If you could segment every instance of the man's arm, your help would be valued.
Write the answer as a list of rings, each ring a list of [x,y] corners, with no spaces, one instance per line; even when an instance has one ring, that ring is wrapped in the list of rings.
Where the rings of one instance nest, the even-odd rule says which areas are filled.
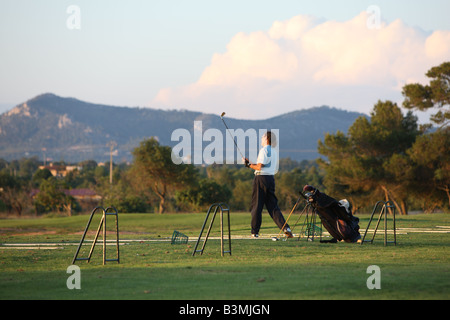
[[[260,163],[254,164],[250,164],[248,159],[246,158],[245,157],[244,161],[247,167],[248,167],[256,171],[262,170],[260,169],[264,167],[264,164]]]
[[[260,163],[256,164],[249,164],[249,168],[250,168],[256,171],[260,171],[263,166],[264,168],[264,165]]]

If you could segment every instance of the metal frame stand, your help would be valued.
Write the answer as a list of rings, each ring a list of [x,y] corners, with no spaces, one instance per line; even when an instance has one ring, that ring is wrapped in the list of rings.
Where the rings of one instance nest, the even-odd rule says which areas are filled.
[[[306,212],[306,216],[297,240],[298,242],[304,233],[305,237],[306,235],[306,240],[309,241],[314,241],[314,239],[316,235],[316,228],[319,228],[316,224],[316,217],[317,215],[316,210],[307,200],[304,208],[296,222],[293,229],[292,230],[296,227],[299,221],[303,214],[304,213]],[[320,240],[322,239],[322,228],[320,228]]]
[[[231,243],[230,220],[230,211],[228,207],[225,203],[216,203],[211,205],[207,212],[206,216],[192,255],[193,257],[198,251],[202,255],[204,250],[214,222],[217,213],[220,209],[220,219],[221,241],[221,256],[223,257],[225,253],[229,253],[231,256]],[[228,251],[224,251],[224,247],[223,216],[223,212],[226,212],[228,217],[227,216],[228,222]],[[202,238],[202,235],[210,214],[214,208],[214,212],[205,237],[203,241],[204,241],[201,249],[197,250],[199,244]]]
[[[387,246],[388,243],[392,243],[397,244],[396,239],[396,224],[395,211],[395,207],[392,201],[378,201],[375,205],[372,212],[370,219],[363,237],[361,241],[361,246],[365,242],[369,242],[373,244],[374,239],[381,220],[384,214],[384,246]],[[371,240],[364,240],[367,234],[374,215],[380,204],[382,205],[378,220]],[[392,208],[393,225],[393,229],[394,241],[387,241],[387,210]]]
[[[71,264],[73,264],[77,261],[86,261],[89,263],[100,232],[103,227],[103,266],[107,262],[116,261],[120,264],[119,255],[119,236],[118,217],[118,213],[115,207],[109,207],[105,209],[102,207],[96,207],[92,211],[86,227],[78,247],[73,259]],[[91,247],[89,254],[87,258],[78,258],[78,255],[94,215],[98,210],[102,210],[102,217],[99,224],[96,235]],[[106,259],[106,215],[114,215],[116,224],[116,241],[117,259]],[[114,212],[109,212],[110,210],[114,210]]]

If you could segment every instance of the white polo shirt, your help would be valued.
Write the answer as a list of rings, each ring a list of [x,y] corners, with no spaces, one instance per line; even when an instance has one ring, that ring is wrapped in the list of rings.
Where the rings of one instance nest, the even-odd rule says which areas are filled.
[[[255,174],[260,175],[275,175],[278,171],[279,162],[278,161],[278,154],[275,148],[273,148],[269,145],[268,145],[264,147],[259,151],[259,152],[257,160],[257,163],[260,163],[264,165],[259,171],[255,171]]]

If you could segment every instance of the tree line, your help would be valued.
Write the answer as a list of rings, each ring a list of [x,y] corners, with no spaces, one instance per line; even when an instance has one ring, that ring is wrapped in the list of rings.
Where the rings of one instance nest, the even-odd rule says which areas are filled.
[[[139,213],[192,212],[204,211],[214,202],[227,202],[234,210],[243,211],[248,210],[251,199],[253,172],[242,165],[221,165],[199,166],[182,164],[176,166],[171,160],[171,148],[160,144],[155,138],[143,140],[134,151],[134,161],[130,163],[113,164],[113,183],[110,184],[109,162],[100,166],[93,160],[84,161],[77,164],[79,168],[69,172],[63,177],[54,177],[48,168],[40,168],[43,164],[36,157],[10,161],[0,160],[0,212],[7,212],[20,216],[24,213],[38,215],[52,212],[63,215],[69,215],[75,212],[85,211],[90,208],[82,208],[73,197],[64,192],[66,190],[88,188],[96,192],[103,199],[101,204],[115,206],[121,213],[141,212]],[[288,159],[281,159],[277,193],[282,207],[289,207],[296,200],[303,185],[308,181],[323,188],[321,182],[323,178],[316,161],[297,161]],[[67,165],[60,161],[54,165]]]
[[[290,209],[299,197],[299,192],[305,184],[310,184],[338,199],[348,198],[352,203],[355,213],[369,211],[375,202],[382,200],[392,200],[400,214],[407,214],[409,210],[421,210],[431,212],[437,209],[448,210],[450,206],[450,133],[448,125],[450,118],[450,61],[429,69],[426,75],[430,80],[429,85],[409,84],[403,87],[404,102],[402,106],[408,110],[405,116],[397,103],[389,101],[377,101],[369,117],[359,117],[346,132],[327,133],[323,140],[318,140],[318,151],[323,156],[315,161],[295,161],[288,158],[280,160],[280,172],[276,175],[277,195],[280,207],[284,210]],[[142,141],[133,151],[133,163],[114,164],[112,185],[110,181],[109,163],[101,167],[94,160],[83,161],[77,165],[82,169],[75,169],[62,178],[53,177],[48,169],[39,169],[40,161],[36,158],[16,160],[9,162],[0,159],[0,210],[20,215],[24,212],[31,212],[38,215],[49,212],[68,214],[82,210],[79,203],[64,190],[87,188],[94,190],[106,205],[113,205],[121,212],[184,212],[203,211],[214,202],[226,202],[236,211],[248,211],[251,200],[253,172],[242,165],[221,165],[199,166],[172,163],[171,147],[160,145],[156,139],[150,138]],[[435,110],[428,125],[419,125],[413,110]]]
[[[357,208],[373,203],[375,199],[392,200],[400,214],[407,214],[409,206],[431,212],[438,208],[450,208],[450,130],[448,125],[450,120],[450,62],[446,62],[429,70],[425,75],[430,79],[429,84],[423,85],[418,83],[405,85],[402,91],[404,98],[403,107],[409,110],[404,116],[397,104],[390,101],[379,101],[373,108],[370,119],[359,117],[349,129],[347,134],[340,132],[326,135],[323,141],[319,141],[318,152],[326,157],[327,161],[319,160],[321,168],[325,171],[324,184],[329,192],[345,195],[353,200],[353,205]],[[431,111],[430,124],[419,126],[412,110]]]

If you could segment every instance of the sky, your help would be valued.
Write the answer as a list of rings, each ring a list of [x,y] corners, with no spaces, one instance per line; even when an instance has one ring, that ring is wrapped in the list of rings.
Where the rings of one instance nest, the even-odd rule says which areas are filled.
[[[368,114],[378,100],[390,100],[402,104],[401,88],[404,84],[415,82],[426,83],[425,73],[432,67],[450,60],[450,0],[415,1],[351,0],[342,1],[264,0],[217,1],[211,0],[57,0],[0,0],[0,113],[40,94],[50,92],[63,97],[72,97],[88,102],[119,106],[193,110],[217,114],[224,112],[231,118],[264,119],[291,111],[324,105]]]

